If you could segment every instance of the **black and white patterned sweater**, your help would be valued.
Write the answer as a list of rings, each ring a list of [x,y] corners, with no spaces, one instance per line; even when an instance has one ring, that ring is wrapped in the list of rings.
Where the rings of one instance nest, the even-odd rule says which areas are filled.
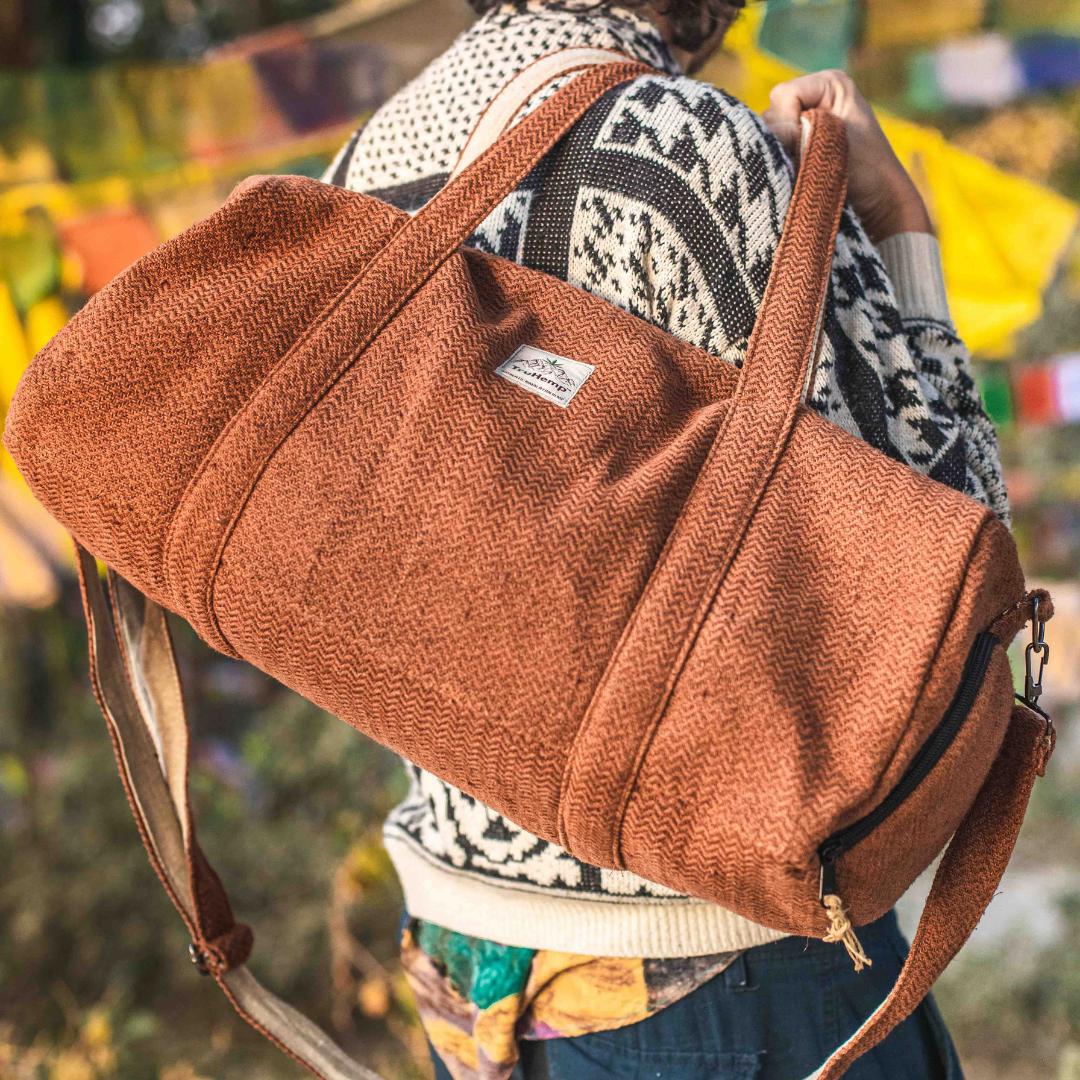
[[[724,92],[684,76],[654,26],[630,11],[579,0],[519,0],[486,14],[390,101],[342,149],[324,178],[415,212],[443,186],[481,112],[502,86],[532,61],[561,48],[585,46],[619,50],[663,71],[608,92],[478,229],[469,243],[580,286],[733,364],[741,364],[770,271],[795,177],[790,161],[756,114]],[[456,930],[510,944],[580,953],[656,957],[697,955],[756,945],[782,936],[716,907],[678,894],[631,874],[588,867],[555,845],[539,839],[430,774],[411,766],[411,791],[386,822],[385,839],[403,883],[410,913]],[[968,355],[949,319],[934,238],[907,233],[874,248],[851,209],[843,214],[824,319],[824,342],[809,403],[833,422],[890,455],[1009,516],[995,436],[971,377]],[[530,111],[573,76],[563,76],[536,95],[522,113]]]

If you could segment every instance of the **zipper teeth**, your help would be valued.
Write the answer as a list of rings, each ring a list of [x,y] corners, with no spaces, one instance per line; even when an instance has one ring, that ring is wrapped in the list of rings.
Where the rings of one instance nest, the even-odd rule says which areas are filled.
[[[966,661],[957,690],[941,721],[917,753],[896,785],[876,808],[862,818],[827,838],[819,847],[819,859],[824,863],[830,863],[865,838],[903,803],[927,775],[952,743],[981,688],[997,639],[987,630],[976,637]]]

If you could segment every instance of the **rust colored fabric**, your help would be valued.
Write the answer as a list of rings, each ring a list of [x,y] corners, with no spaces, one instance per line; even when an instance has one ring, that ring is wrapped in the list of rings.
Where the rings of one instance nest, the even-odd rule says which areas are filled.
[[[838,1080],[858,1056],[879,1042],[918,1005],[942,971],[970,936],[996,891],[1014,847],[1036,777],[1043,775],[1054,745],[1054,732],[1041,717],[1019,704],[1012,711],[1005,738],[983,786],[948,847],[937,872],[907,960],[893,991],[877,1010],[810,1080]]]
[[[1006,819],[996,831],[979,808],[1019,768],[1004,647],[1029,614],[1013,539],[989,510],[843,433],[801,403],[812,365],[847,168],[842,125],[815,111],[781,242],[742,372],[567,283],[460,245],[600,94],[643,70],[630,62],[586,71],[519,123],[412,218],[374,199],[297,178],[268,178],[138,263],[97,294],[29,366],[8,414],[5,442],[36,495],[129,589],[181,614],[217,649],[241,657],[535,833],[600,866],[624,868],[787,933],[823,936],[830,926],[819,900],[819,845],[881,804],[929,739],[955,695],[975,637],[992,626],[998,636],[982,686],[953,743],[905,803],[836,864],[839,893],[857,925],[883,913],[973,813],[994,851],[1012,846]],[[250,948],[184,821],[194,939],[224,973]],[[565,409],[498,376],[495,370],[523,344],[594,366]],[[916,992],[904,989],[879,1031]],[[947,951],[955,926],[929,952]]]

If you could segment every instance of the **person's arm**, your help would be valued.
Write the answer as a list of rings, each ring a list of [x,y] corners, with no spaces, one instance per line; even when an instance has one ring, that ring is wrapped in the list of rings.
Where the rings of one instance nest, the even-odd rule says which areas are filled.
[[[932,233],[931,222],[921,195],[889,143],[872,109],[848,75],[843,71],[829,70],[806,75],[775,86],[770,95],[770,108],[762,114],[765,122],[793,157],[797,151],[802,111],[822,107],[844,121],[848,139],[849,155],[848,199],[873,243],[877,245],[890,236],[911,232]]]
[[[953,415],[963,433],[967,475],[964,485],[966,492],[991,507],[1008,522],[1009,510],[994,427],[986,414],[972,375],[968,351],[957,335],[949,313],[938,247],[923,199],[889,143],[872,110],[848,75],[840,71],[824,71],[803,76],[774,87],[763,119],[791,155],[797,151],[802,111],[817,107],[828,109],[845,122],[849,146],[849,201],[879,255],[890,280],[911,357],[920,376]]]
[[[898,309],[910,351],[922,378],[931,384],[956,417],[963,430],[968,474],[966,492],[994,509],[1007,524],[1011,516],[1000,463],[1000,456],[994,425],[987,415],[972,374],[968,350],[955,331],[949,311],[937,240],[927,232],[903,232],[892,235],[875,246],[894,288]]]

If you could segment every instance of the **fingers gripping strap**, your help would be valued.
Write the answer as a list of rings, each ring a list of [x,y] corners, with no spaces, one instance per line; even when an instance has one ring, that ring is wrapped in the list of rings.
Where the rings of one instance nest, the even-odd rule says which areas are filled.
[[[879,1043],[918,1006],[940,974],[970,936],[998,887],[1016,840],[1036,776],[1042,775],[1053,746],[1053,736],[1044,720],[1019,704],[1015,709],[999,754],[973,805],[954,836],[941,861],[906,962],[891,993],[858,1031],[806,1080],[839,1080],[855,1059]]]
[[[123,784],[151,862],[192,935],[196,949],[240,1014],[287,1053],[325,1080],[383,1080],[379,1075],[351,1060],[320,1028],[260,985],[244,964],[252,948],[250,928],[235,922],[221,882],[196,842],[187,793],[189,735],[171,641],[163,610],[116,575],[110,574],[111,612],[93,557],[76,544],[81,585],[89,632],[92,682],[112,737]]]

